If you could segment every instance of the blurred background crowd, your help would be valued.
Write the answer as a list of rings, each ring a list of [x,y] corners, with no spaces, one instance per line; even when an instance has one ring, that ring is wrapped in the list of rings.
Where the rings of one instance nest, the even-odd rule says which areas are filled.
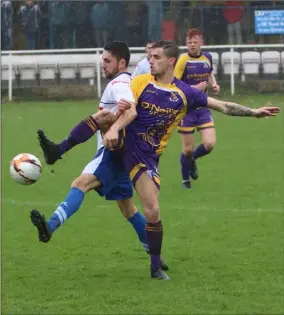
[[[173,1],[69,1],[62,0],[48,1],[41,0],[37,1],[28,0],[24,1],[9,1],[1,0],[1,44],[2,50],[82,48],[103,47],[106,42],[114,39],[127,41],[131,47],[143,47],[148,39],[173,39],[183,46],[186,32],[190,27],[198,27],[204,32],[205,45],[243,44],[266,43],[283,43],[283,35],[255,35],[254,24],[254,10],[284,10],[284,1],[279,0],[261,1],[215,1],[211,0]]]

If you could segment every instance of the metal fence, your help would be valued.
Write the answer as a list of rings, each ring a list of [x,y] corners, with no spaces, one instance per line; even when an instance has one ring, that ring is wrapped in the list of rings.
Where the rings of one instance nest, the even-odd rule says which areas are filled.
[[[8,84],[8,91],[9,101],[13,100],[13,90],[20,86],[22,90],[31,86],[50,86],[50,84],[63,86],[67,84],[72,86],[76,84],[89,85],[91,84],[96,86],[96,96],[100,98],[105,81],[102,76],[100,66],[102,48],[91,48],[87,49],[54,50],[12,51],[2,52],[2,89],[5,85],[4,79]],[[202,50],[211,52],[213,57],[213,64],[214,72],[218,81],[226,81],[230,83],[231,94],[234,95],[237,81],[244,82],[251,78],[255,81],[262,80],[272,80],[284,82],[284,44],[272,44],[270,45],[246,45],[204,46]],[[143,56],[144,47],[134,47],[130,49],[132,53],[130,67],[132,70],[135,65]],[[54,78],[46,81],[44,77],[40,75],[41,66],[50,69],[54,74]],[[85,70],[89,70],[87,75],[80,75],[80,66]],[[180,50],[187,51],[184,45]],[[36,56],[41,56],[41,58],[36,61]],[[62,58],[50,58],[58,56]],[[59,81],[57,75],[59,75]]]

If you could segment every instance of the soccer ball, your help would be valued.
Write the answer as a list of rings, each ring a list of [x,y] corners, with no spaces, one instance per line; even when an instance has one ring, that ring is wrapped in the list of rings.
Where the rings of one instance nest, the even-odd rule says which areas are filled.
[[[10,172],[11,176],[16,182],[21,184],[24,185],[30,185],[34,183],[40,178],[42,170],[41,162],[38,158],[31,154],[26,153],[22,153],[14,157],[10,163]]]

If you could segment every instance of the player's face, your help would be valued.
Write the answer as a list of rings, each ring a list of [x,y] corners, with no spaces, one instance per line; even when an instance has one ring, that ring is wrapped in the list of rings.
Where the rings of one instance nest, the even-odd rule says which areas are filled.
[[[160,76],[166,73],[170,68],[174,69],[174,66],[175,58],[169,58],[169,57],[165,55],[163,48],[153,48],[151,49],[151,53],[150,64],[151,74],[155,76]]]
[[[102,58],[102,69],[104,74],[107,79],[111,79],[115,77],[115,76],[119,71],[119,63],[116,57],[114,57],[111,53],[107,51],[103,51]]]
[[[187,38],[186,43],[190,54],[194,56],[195,55],[199,55],[201,50],[201,47],[203,43],[202,37],[200,36],[194,36],[191,38]]]
[[[151,57],[151,50],[153,43],[148,43],[146,46],[146,48],[147,58],[150,59]]]

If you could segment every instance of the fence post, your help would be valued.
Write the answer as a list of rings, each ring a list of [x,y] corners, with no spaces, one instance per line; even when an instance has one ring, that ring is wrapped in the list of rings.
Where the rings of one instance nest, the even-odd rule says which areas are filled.
[[[100,64],[100,52],[98,51],[96,51],[97,63],[96,61],[97,82],[97,95],[99,99],[101,96],[101,81]]]
[[[231,89],[231,95],[234,95],[235,93],[235,82],[234,65],[234,48],[230,48],[230,53],[231,51],[230,57],[230,61],[231,69],[230,73]]]
[[[9,66],[8,70],[9,76],[8,93],[8,97],[10,102],[12,101],[12,80],[13,76],[12,71],[12,53],[10,53],[9,56]]]

